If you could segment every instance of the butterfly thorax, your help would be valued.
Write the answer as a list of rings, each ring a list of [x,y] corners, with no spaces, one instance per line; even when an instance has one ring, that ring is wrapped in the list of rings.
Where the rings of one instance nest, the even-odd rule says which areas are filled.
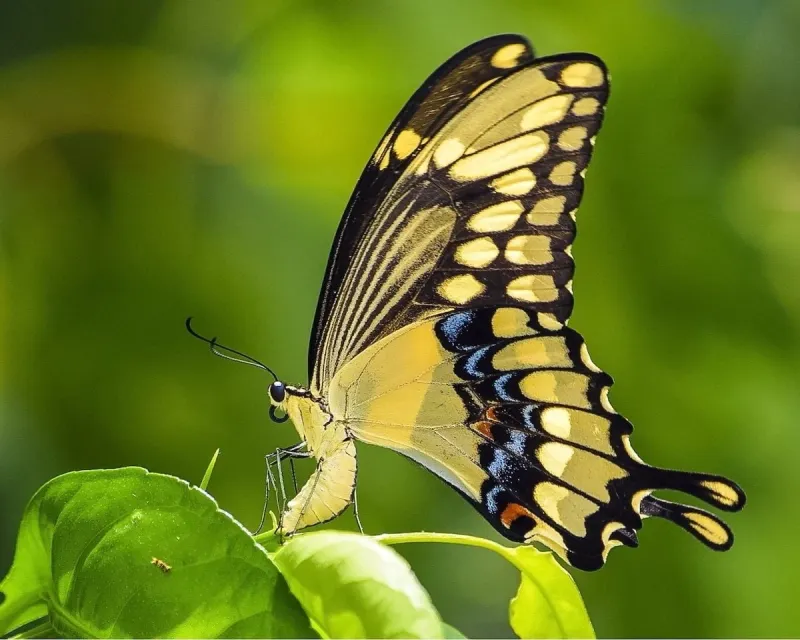
[[[325,453],[336,448],[336,442],[341,442],[344,438],[345,434],[342,426],[337,427],[324,399],[314,395],[308,390],[300,387],[286,386],[286,398],[281,407],[288,415],[295,427],[300,437],[306,444],[309,451],[316,458],[324,457]]]

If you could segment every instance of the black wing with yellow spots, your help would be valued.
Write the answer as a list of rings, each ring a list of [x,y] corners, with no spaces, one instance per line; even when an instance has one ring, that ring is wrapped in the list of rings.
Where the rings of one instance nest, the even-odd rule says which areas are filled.
[[[502,35],[483,40],[467,47],[442,65],[414,94],[388,129],[366,166],[353,192],[335,236],[318,302],[309,349],[309,376],[313,374],[322,337],[330,318],[331,310],[359,241],[372,221],[376,210],[394,185],[398,177],[419,153],[422,139],[431,137],[446,121],[449,116],[457,111],[476,94],[493,82],[532,62],[533,52],[525,39],[515,35]],[[505,46],[511,55],[507,61],[497,66],[490,63],[492,56]]]
[[[664,470],[644,464],[630,446],[631,424],[612,410],[607,395],[612,379],[593,364],[581,336],[565,326],[572,310],[572,245],[583,180],[608,95],[608,78],[603,62],[587,53],[538,58],[520,36],[499,36],[476,43],[452,58],[428,79],[393,123],[363,173],[337,233],[318,307],[310,353],[311,391],[326,398],[357,439],[396,449],[429,468],[466,496],[499,531],[513,540],[543,542],[579,569],[597,569],[615,544],[635,545],[643,516],[658,516],[674,521],[714,549],[727,549],[733,541],[728,527],[709,512],[653,498],[651,491],[675,488],[726,510],[741,509],[745,496],[736,484],[717,476]]]

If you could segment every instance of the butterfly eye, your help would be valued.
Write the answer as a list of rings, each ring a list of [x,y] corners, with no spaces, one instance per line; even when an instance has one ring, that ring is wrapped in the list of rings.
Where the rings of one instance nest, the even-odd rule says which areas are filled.
[[[269,393],[271,400],[274,404],[281,404],[284,400],[286,395],[286,391],[284,383],[277,381],[271,384],[269,388]]]

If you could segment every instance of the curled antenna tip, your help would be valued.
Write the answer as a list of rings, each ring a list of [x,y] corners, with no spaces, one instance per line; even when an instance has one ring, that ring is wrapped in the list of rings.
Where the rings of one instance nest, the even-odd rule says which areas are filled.
[[[212,353],[222,358],[258,367],[268,372],[276,380],[278,379],[273,370],[254,358],[248,355],[219,343],[216,335],[210,339],[196,332],[191,325],[193,318],[191,316],[186,319],[185,324],[187,331],[193,336],[208,344]],[[241,357],[240,358],[232,357],[220,351],[220,349]]]

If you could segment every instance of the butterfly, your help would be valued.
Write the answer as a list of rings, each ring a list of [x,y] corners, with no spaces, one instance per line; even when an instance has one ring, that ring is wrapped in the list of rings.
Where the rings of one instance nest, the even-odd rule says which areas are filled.
[[[645,464],[630,445],[631,424],[614,410],[607,395],[613,379],[592,362],[581,334],[566,326],[573,307],[571,250],[584,179],[609,92],[608,70],[598,57],[581,53],[536,58],[530,44],[518,35],[500,35],[474,43],[448,60],[422,84],[393,122],[363,171],[334,238],[310,340],[308,389],[275,381],[268,389],[273,410],[282,410],[294,423],[306,454],[316,459],[315,471],[282,513],[280,530],[287,535],[338,516],[353,500],[357,469],[356,441],[390,448],[420,463],[458,491],[505,537],[523,543],[540,542],[579,570],[598,570],[614,545],[636,546],[644,517],[669,519],[715,550],[727,550],[734,540],[728,525],[710,512],[652,496],[654,490],[678,490],[729,512],[743,508],[746,496],[738,485],[718,475],[667,470]]]

